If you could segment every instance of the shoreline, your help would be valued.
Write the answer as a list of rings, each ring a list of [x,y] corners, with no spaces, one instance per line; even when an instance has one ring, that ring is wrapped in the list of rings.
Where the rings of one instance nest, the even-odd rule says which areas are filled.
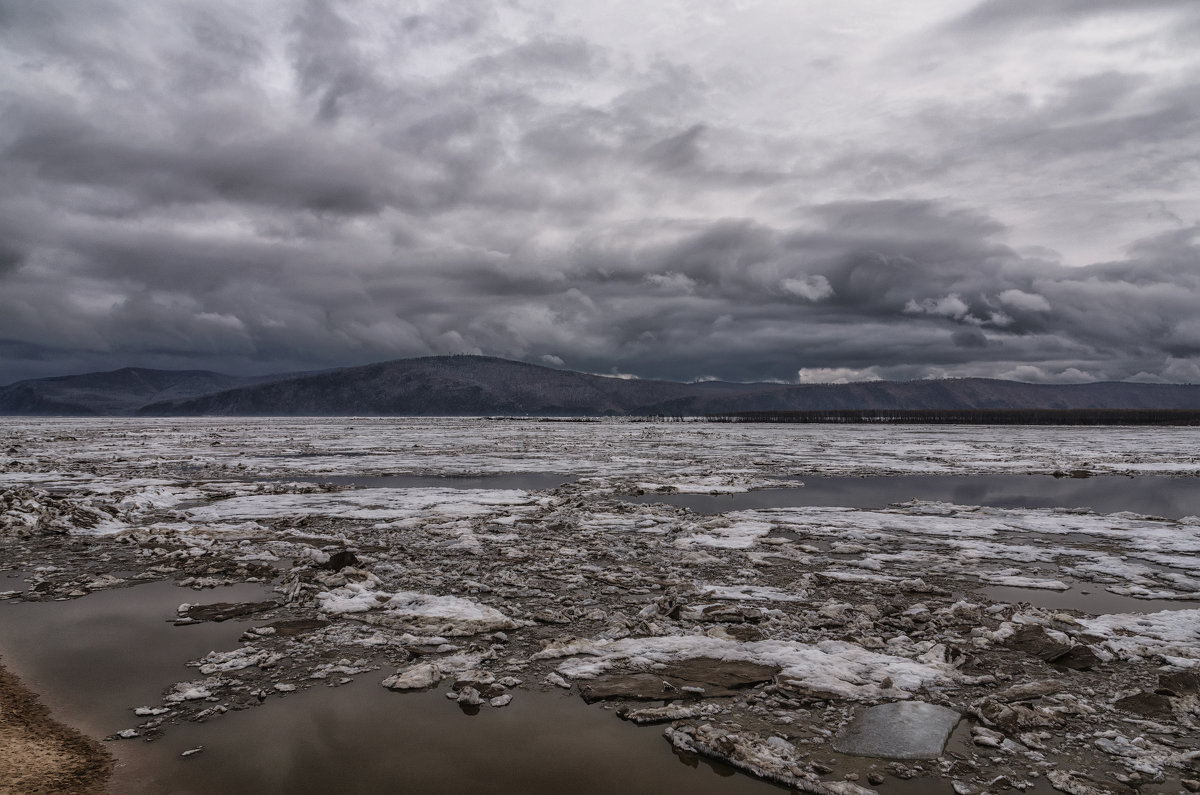
[[[103,794],[114,769],[115,758],[100,742],[56,720],[34,692],[4,666],[4,660],[0,656],[0,795],[66,793]]]

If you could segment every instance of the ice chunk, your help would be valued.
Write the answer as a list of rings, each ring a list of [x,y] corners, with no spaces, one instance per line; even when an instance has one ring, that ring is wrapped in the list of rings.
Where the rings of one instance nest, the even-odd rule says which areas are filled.
[[[517,623],[496,609],[462,597],[433,595],[407,591],[387,592],[373,590],[369,585],[352,583],[345,586],[318,593],[317,598],[321,612],[332,615],[349,615],[368,623],[413,628],[446,636],[463,636],[498,630],[515,628]]]
[[[927,759],[940,757],[949,736],[961,717],[958,712],[938,705],[914,701],[901,701],[870,707],[861,711],[834,740],[833,747],[839,752],[853,755],[897,759]]]
[[[383,680],[382,684],[389,689],[398,690],[411,690],[428,688],[439,682],[443,676],[442,672],[438,666],[432,663],[420,663]]]

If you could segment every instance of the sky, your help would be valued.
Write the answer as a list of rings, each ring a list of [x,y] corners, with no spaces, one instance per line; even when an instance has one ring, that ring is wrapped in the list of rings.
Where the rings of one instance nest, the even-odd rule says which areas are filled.
[[[983,376],[1035,382],[1200,382],[1200,4],[1192,0],[661,0],[368,0],[250,3],[240,0],[38,2],[0,0],[0,382],[131,366],[257,374],[309,370],[436,354],[484,354],[595,373],[678,380],[817,382]]]

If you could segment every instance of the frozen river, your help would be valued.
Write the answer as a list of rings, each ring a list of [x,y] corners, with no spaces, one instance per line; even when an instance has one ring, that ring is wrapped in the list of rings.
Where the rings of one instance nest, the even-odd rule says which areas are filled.
[[[609,791],[748,791],[777,784],[812,791],[947,792],[1009,785],[1029,792],[1089,786],[1173,792],[1196,775],[1197,693],[1188,689],[1200,662],[1200,435],[1193,429],[760,425],[644,422],[452,419],[9,419],[0,433],[0,551],[11,572],[1,586],[0,654],[66,718],[96,736],[112,736],[122,787],[312,791],[355,781],[359,791],[523,791]],[[930,702],[963,715],[941,754],[917,761],[847,756],[831,747],[866,707],[898,701]],[[239,603],[228,623],[191,605]]]

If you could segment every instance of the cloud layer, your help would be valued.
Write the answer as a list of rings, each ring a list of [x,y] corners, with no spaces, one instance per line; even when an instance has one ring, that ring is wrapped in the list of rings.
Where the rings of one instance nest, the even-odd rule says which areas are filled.
[[[1193,2],[944,1],[915,4],[852,1],[821,10],[768,2],[588,3],[555,2],[294,2],[251,6],[221,0],[57,5],[0,0],[0,382],[129,364],[258,372],[317,368],[436,353],[485,353],[575,369],[664,378],[804,381],[985,375],[1037,381],[1112,379],[1200,381],[1200,8]]]

